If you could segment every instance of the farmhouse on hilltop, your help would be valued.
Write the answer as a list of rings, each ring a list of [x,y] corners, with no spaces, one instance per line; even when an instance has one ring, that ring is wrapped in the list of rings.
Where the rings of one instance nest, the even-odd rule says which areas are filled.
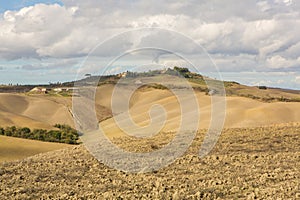
[[[45,94],[50,90],[48,88],[42,87],[34,87],[34,88],[30,90],[30,92],[35,93],[40,93]]]

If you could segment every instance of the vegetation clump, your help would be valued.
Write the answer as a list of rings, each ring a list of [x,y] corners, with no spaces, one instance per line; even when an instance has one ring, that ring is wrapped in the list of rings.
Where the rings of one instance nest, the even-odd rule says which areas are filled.
[[[259,89],[263,90],[267,90],[267,87],[265,86],[258,86]]]
[[[79,139],[79,135],[77,131],[68,125],[65,125],[57,124],[53,126],[59,129],[57,130],[52,130],[36,129],[32,130],[27,127],[23,127],[21,128],[14,126],[12,126],[4,128],[0,127],[0,135],[15,137],[27,139],[37,140],[49,142],[54,142],[70,144],[79,144],[78,139]]]

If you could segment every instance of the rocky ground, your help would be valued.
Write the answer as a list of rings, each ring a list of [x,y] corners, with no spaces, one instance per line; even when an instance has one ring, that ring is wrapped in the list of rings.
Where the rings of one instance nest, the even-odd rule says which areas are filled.
[[[197,156],[205,131],[200,131],[187,153],[167,167],[151,173],[137,174],[121,172],[107,167],[96,160],[85,150],[84,146],[75,146],[35,156],[19,161],[0,164],[0,199],[202,199],[300,199],[300,124],[285,125],[247,129],[242,128],[236,129],[227,129],[223,131],[222,135],[214,149],[209,155],[201,159]],[[141,141],[138,146],[129,138],[117,139],[115,142],[132,151],[148,151],[159,148],[172,134],[161,134],[154,140]]]

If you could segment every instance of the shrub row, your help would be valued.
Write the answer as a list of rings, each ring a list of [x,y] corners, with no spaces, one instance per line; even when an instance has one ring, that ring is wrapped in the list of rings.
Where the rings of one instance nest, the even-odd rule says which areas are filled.
[[[251,94],[238,94],[238,96],[250,98],[263,101],[264,102],[277,102],[275,101],[284,102],[300,102],[300,98],[293,98],[277,97],[263,97],[255,96]]]
[[[29,139],[44,141],[49,142],[54,142],[72,144],[79,144],[78,140],[79,136],[78,131],[67,125],[56,124],[54,127],[58,128],[58,130],[52,130],[36,129],[32,130],[27,127],[19,128],[21,127],[12,126],[4,128],[0,127],[0,135],[10,136],[15,137]]]

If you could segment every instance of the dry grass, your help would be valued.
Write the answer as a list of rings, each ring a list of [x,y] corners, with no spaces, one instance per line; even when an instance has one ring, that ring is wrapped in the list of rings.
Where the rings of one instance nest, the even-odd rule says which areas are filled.
[[[226,92],[228,96],[241,96],[265,102],[287,101],[299,102],[300,100],[300,91],[294,90],[290,90],[275,88],[269,88],[265,90],[259,88],[254,86],[253,87],[242,85],[235,84],[231,86],[226,88]]]
[[[23,159],[27,157],[32,156],[37,154],[55,150],[64,148],[69,146],[70,145],[63,144],[51,143],[47,142],[43,142],[31,140],[17,138],[4,136],[0,136],[0,162],[6,162],[16,160]]]
[[[279,102],[267,103],[243,97],[226,97],[226,116],[225,127],[228,128],[249,127],[253,127],[276,124],[294,122],[298,122],[300,118],[300,113],[298,108],[300,104],[299,102]],[[161,105],[165,109],[167,116],[167,120],[163,130],[165,132],[178,130],[181,114],[181,109],[180,104],[176,98],[171,92],[164,90],[146,89],[148,90],[142,90],[135,92],[130,101],[130,113],[134,122],[141,126],[148,125],[150,121],[149,112],[152,105]],[[196,92],[199,108],[200,118],[199,122],[200,128],[208,128],[211,121],[211,97],[200,92]],[[123,135],[122,133],[116,124],[113,118],[101,122],[100,126],[104,129],[108,136],[117,137]],[[99,104],[110,109],[110,97],[103,98],[99,94]],[[110,88],[102,86],[103,91],[99,87],[99,93],[103,92],[105,94],[110,92],[113,88],[111,85]],[[188,109],[194,109],[191,104],[190,106],[186,100]],[[120,101],[124,101],[123,97],[115,97]],[[186,124],[183,126],[188,126],[191,124]]]
[[[5,94],[1,93],[0,96],[0,124],[2,127],[11,126],[28,127],[32,129],[34,128],[39,129],[53,129],[53,125],[57,123],[62,124],[67,124],[73,127],[73,120],[70,112],[71,98],[66,98],[58,97],[54,98],[41,95],[33,96],[29,96],[22,94]]]
[[[43,95],[31,96],[27,96],[23,94],[0,94],[0,124],[2,127],[16,125],[14,126],[47,129],[52,129],[53,125],[57,123],[62,124],[67,124],[74,127],[74,122],[71,115],[72,101],[71,97],[59,97]],[[225,127],[229,128],[234,127],[251,127],[281,123],[296,122],[300,119],[300,113],[298,112],[299,102],[279,102],[267,103],[243,97],[227,97],[227,105],[226,114],[227,112]],[[168,91],[150,88],[148,90],[137,90],[130,102],[131,112],[133,118],[137,124],[144,125],[149,123],[149,119],[148,112],[152,105],[157,104],[165,106],[168,114],[168,123],[163,131],[175,131],[178,127],[178,121],[180,117],[180,108],[175,96]],[[102,121],[111,117],[111,97],[114,86],[110,84],[98,86],[96,98],[96,108],[98,121]],[[299,93],[290,93],[277,89],[260,90],[255,87],[249,87],[237,85],[231,87],[242,94],[249,93],[263,97],[269,94],[278,97],[283,96],[287,98],[299,98]],[[196,94],[200,109],[200,115],[201,119],[200,124],[200,128],[207,128],[210,122],[211,112],[211,98],[202,92],[196,92]],[[103,124],[110,128],[111,132],[117,132],[118,130],[114,128],[112,120],[107,120]],[[117,101],[124,101],[123,96],[117,97]]]

